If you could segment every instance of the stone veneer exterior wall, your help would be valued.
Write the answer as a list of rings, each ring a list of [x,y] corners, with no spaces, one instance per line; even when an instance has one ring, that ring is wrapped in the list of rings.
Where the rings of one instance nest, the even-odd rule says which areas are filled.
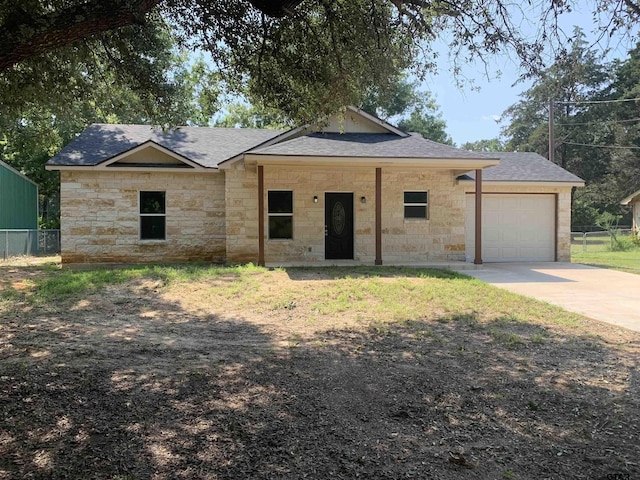
[[[64,263],[86,263],[204,261],[255,262],[258,256],[258,179],[256,166],[245,168],[244,162],[239,161],[222,172],[205,173],[61,171],[62,258]],[[465,219],[466,195],[474,190],[473,183],[459,184],[451,171],[390,167],[382,167],[382,258],[384,264],[455,260],[465,260]],[[292,240],[265,240],[265,259],[267,263],[304,262],[324,262],[324,192],[352,192],[354,196],[354,260],[373,265],[375,257],[375,167],[264,166],[265,213],[265,235],[268,236],[267,195],[268,190],[292,190],[294,198],[294,232]],[[558,232],[557,243],[558,261],[568,261],[570,253],[571,187],[498,185],[484,183],[485,193],[558,193]],[[167,211],[167,239],[163,241],[143,241],[139,239],[139,195],[140,191],[166,191]],[[404,219],[403,191],[425,190],[429,192],[429,219]],[[359,201],[364,195],[366,203]]]
[[[225,206],[224,173],[121,172],[71,171],[61,171],[61,213],[62,259],[64,263],[105,263],[118,262],[129,263],[162,261],[171,262],[202,260],[207,261],[225,261]],[[166,191],[166,240],[145,241],[139,239],[139,193],[141,191]]]
[[[457,185],[453,173],[446,171],[382,167],[382,257],[384,263],[412,262],[416,263],[437,260],[464,260],[464,220],[465,196],[463,187]],[[265,259],[267,263],[302,262],[324,262],[324,192],[352,192],[354,196],[354,260],[373,265],[375,257],[375,167],[266,166],[264,168],[265,214],[265,235],[268,236],[267,195],[268,190],[292,190],[294,206],[293,222],[294,226],[293,240],[265,240]],[[256,166],[246,168],[241,160],[226,171],[225,193],[229,199],[226,212],[227,260],[233,262],[256,261],[258,253],[258,204],[257,197],[258,179]],[[404,191],[429,190],[429,219],[404,219],[404,192]],[[318,196],[318,203],[313,202],[313,196]],[[363,205],[360,200],[363,196],[367,199]]]
[[[556,240],[557,248],[557,261],[570,261],[571,231],[571,195],[572,187],[563,186],[541,185],[492,185],[491,182],[484,182],[483,187],[483,193],[504,193],[521,194],[534,193],[538,194],[543,193],[554,194],[558,194],[557,231],[557,236]],[[466,192],[475,192],[475,187],[472,182],[465,182],[464,187]]]
[[[389,168],[382,168],[382,253],[383,263],[442,261],[452,260],[465,261],[465,214],[466,202],[464,190],[457,182],[452,171],[424,170],[400,170]],[[429,219],[404,219],[404,191],[428,191],[428,201]]]

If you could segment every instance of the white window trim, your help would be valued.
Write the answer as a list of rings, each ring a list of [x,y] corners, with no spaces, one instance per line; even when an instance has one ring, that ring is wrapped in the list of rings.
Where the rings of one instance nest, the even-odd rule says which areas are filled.
[[[294,203],[294,194],[293,190],[289,189],[272,189],[267,191],[267,236],[269,241],[282,242],[291,242],[294,238],[294,212],[293,214],[295,208]],[[291,213],[284,213],[280,212],[276,213],[269,213],[269,203],[268,201],[270,192],[291,192],[292,203],[291,208]],[[291,238],[271,238],[270,234],[269,223],[269,217],[291,217],[292,231]]]
[[[166,203],[166,191],[160,190],[139,190],[138,195],[138,241],[146,243],[163,243],[167,241],[167,229],[166,212],[167,208]],[[157,214],[141,213],[141,194],[144,192],[163,192],[165,195],[164,204],[165,214]],[[165,217],[165,230],[163,239],[142,239],[142,217]]]
[[[427,190],[403,190],[403,216],[405,221],[424,221],[430,219],[430,214],[429,203],[430,192]],[[416,206],[425,207],[425,217],[407,217],[404,211],[406,206]],[[426,202],[404,202],[404,197],[406,193],[426,193]]]

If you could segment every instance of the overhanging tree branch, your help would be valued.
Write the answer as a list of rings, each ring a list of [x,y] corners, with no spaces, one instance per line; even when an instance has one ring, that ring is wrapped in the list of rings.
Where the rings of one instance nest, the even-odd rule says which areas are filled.
[[[159,0],[95,0],[37,16],[28,14],[11,16],[6,23],[0,27],[0,71],[5,70],[22,61],[67,45],[96,34],[124,26],[144,22],[144,16],[161,1]]]
[[[20,62],[65,46],[100,33],[129,25],[143,23],[146,14],[159,4],[162,0],[90,0],[64,8],[37,13],[23,9],[18,4],[0,27],[0,73]],[[249,0],[253,6],[267,15],[278,17],[289,15],[302,0],[279,0],[275,1]]]

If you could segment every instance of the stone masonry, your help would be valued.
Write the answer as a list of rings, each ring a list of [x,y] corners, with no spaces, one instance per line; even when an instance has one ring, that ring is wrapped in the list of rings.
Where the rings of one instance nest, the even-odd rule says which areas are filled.
[[[123,263],[201,261],[225,261],[225,208],[224,175],[218,172],[208,173],[170,173],[166,172],[150,173],[128,172],[61,171],[62,258],[64,263]],[[140,240],[139,223],[139,191],[166,191],[166,240]]]
[[[258,179],[256,165],[245,167],[244,161],[238,161],[225,170],[208,173],[61,171],[62,239],[63,263],[117,263],[203,261],[256,262],[258,255]],[[382,170],[382,258],[384,264],[458,260],[465,260],[465,218],[466,196],[475,189],[472,183],[458,183],[453,171],[385,166]],[[373,265],[375,257],[375,166],[350,167],[292,166],[266,166],[264,170],[265,212],[265,236],[268,238],[267,191],[272,190],[293,190],[293,240],[265,240],[265,258],[267,263],[324,263],[324,192],[352,192],[354,197],[354,260]],[[571,188],[548,186],[500,186],[484,183],[485,193],[549,193],[558,195],[557,240],[558,260],[567,261],[570,255],[570,224]],[[139,240],[139,191],[166,191],[166,240]],[[404,191],[428,191],[428,219],[404,219]]]
[[[457,185],[452,172],[443,170],[386,168],[382,168],[382,255],[384,263],[413,263],[444,260],[464,260],[464,219],[465,197],[463,186]],[[354,196],[354,260],[372,265],[375,258],[375,166],[366,167],[264,166],[265,207],[264,220],[267,226],[267,191],[272,190],[292,190],[294,207],[293,222],[293,240],[265,240],[265,258],[267,263],[301,262],[324,262],[324,192],[351,192]],[[246,167],[241,160],[227,170],[225,192],[228,198],[226,214],[227,260],[233,262],[256,261],[258,253],[258,231],[257,170],[255,166]],[[429,219],[404,219],[404,191],[429,191]],[[313,196],[318,196],[318,203],[313,202]]]

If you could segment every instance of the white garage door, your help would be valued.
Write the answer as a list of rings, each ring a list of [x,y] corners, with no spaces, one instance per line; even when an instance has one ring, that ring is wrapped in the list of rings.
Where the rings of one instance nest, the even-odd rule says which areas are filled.
[[[482,208],[482,258],[484,262],[539,261],[555,261],[555,196],[543,194],[538,195],[522,194],[484,194]],[[467,195],[466,224],[466,261],[473,261],[475,249],[475,195]]]

